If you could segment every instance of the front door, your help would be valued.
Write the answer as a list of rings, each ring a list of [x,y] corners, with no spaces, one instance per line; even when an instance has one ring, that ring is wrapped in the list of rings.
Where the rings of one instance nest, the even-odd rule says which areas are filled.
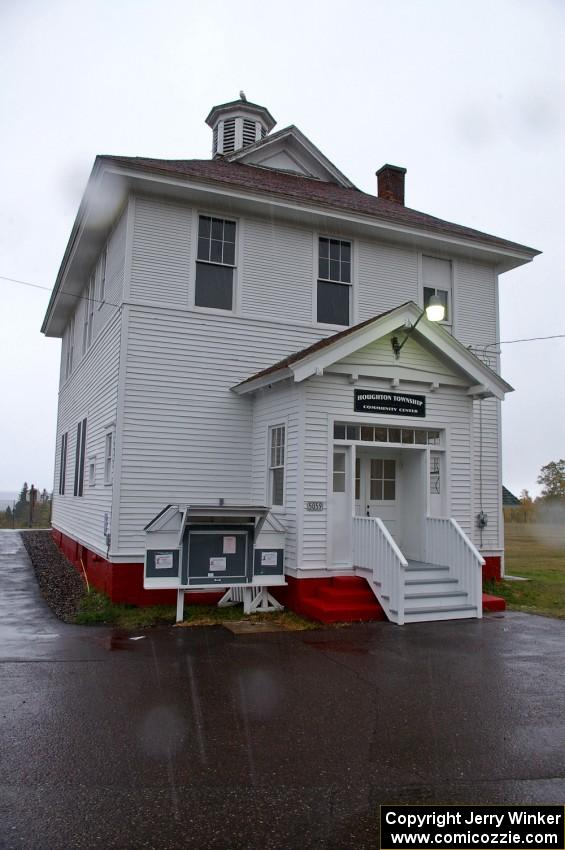
[[[389,455],[361,455],[357,458],[358,464],[359,484],[356,488],[359,499],[356,499],[356,512],[360,515],[378,517],[382,520],[399,546],[400,544],[399,499],[398,473],[400,468],[398,458]]]

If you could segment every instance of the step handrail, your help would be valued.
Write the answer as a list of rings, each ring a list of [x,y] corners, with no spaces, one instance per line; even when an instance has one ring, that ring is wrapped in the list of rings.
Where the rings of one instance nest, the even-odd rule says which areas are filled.
[[[457,578],[461,585],[462,589],[468,593],[470,603],[477,608],[478,616],[482,617],[482,570],[485,560],[456,520],[452,517],[437,518],[428,516],[426,520],[426,560],[429,564],[448,566],[453,576]]]
[[[402,625],[404,621],[404,570],[409,564],[380,517],[365,517],[353,516],[353,558],[355,567],[371,570],[372,579],[369,583],[378,600],[390,619]]]

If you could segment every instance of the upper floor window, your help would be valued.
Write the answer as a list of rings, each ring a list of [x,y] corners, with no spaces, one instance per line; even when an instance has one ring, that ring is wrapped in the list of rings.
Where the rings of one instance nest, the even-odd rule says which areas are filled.
[[[422,260],[423,284],[423,302],[424,310],[429,304],[430,300],[434,295],[439,298],[445,309],[444,322],[450,324],[452,321],[452,310],[451,306],[452,296],[452,270],[450,261],[441,259],[424,256]]]
[[[101,308],[105,300],[106,277],[107,257],[107,245],[103,250],[99,262],[97,272],[99,279],[99,286],[98,307]]]
[[[84,306],[83,336],[82,353],[85,354],[92,342],[93,321],[94,311],[95,289],[95,275],[92,274],[87,285]]]
[[[279,506],[284,506],[284,480],[285,458],[285,425],[278,425],[270,429],[270,462],[269,466],[270,480],[270,500],[272,505]]]
[[[105,439],[104,462],[104,483],[107,485],[112,483],[114,452],[114,430],[110,430],[106,432]]]
[[[198,242],[195,289],[195,306],[227,310],[233,310],[236,226],[235,222],[209,216],[199,216]]]
[[[67,332],[66,347],[65,372],[65,378],[69,378],[72,373],[73,366],[74,350],[75,324],[75,319],[74,315],[70,319]]]
[[[341,325],[349,325],[351,309],[351,245],[349,241],[319,237],[319,258],[317,292],[317,321],[321,323]]]

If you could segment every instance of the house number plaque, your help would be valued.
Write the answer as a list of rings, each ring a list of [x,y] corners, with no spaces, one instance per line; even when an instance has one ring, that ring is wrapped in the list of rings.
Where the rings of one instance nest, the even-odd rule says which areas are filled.
[[[324,508],[324,503],[321,501],[306,501],[306,510],[310,512],[323,512]]]

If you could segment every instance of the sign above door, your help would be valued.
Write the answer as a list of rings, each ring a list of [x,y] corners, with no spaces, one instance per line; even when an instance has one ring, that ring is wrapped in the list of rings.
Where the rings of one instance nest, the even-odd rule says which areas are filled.
[[[425,418],[425,396],[400,394],[383,391],[371,391],[354,389],[354,412],[416,417]]]

